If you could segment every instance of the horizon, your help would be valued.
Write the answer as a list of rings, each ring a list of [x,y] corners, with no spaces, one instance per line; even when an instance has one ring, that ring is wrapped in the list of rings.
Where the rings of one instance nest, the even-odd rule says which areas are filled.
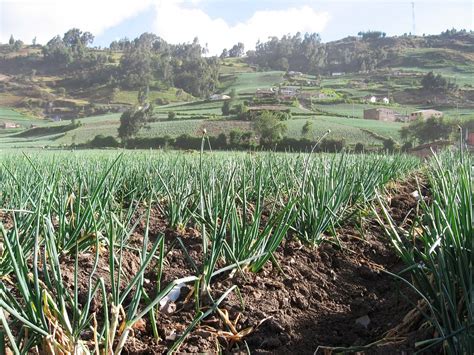
[[[132,9],[125,0],[114,1],[107,0],[96,3],[89,0],[79,2],[75,0],[62,1],[54,0],[37,2],[18,0],[0,0],[0,43],[6,43],[11,35],[29,44],[36,36],[38,44],[45,44],[56,35],[61,35],[73,27],[90,32],[95,36],[93,46],[108,47],[112,41],[126,37],[132,39],[145,32],[153,33],[170,43],[190,43],[196,36],[203,47],[207,45],[210,55],[219,55],[224,48],[229,49],[238,42],[244,43],[246,51],[254,48],[258,41],[266,41],[269,37],[300,33],[318,33],[324,43],[356,35],[360,31],[381,31],[390,36],[410,35],[436,35],[450,28],[473,30],[474,8],[472,1],[415,1],[415,24],[412,17],[412,6],[410,1],[344,1],[288,0],[251,2],[247,0],[226,2],[221,0],[175,0],[171,1],[149,0],[136,0]],[[17,18],[22,18],[29,22],[38,22],[42,24],[40,30],[26,25]],[[96,10],[94,14],[89,11],[93,4]]]

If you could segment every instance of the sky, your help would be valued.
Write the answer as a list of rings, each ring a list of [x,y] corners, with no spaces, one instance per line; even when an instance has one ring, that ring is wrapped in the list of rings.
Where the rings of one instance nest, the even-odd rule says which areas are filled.
[[[220,54],[223,48],[229,48],[237,42],[243,42],[247,51],[254,48],[257,41],[266,41],[269,36],[281,36],[285,34],[316,32],[320,34],[324,43],[368,30],[379,30],[393,36],[413,32],[412,1],[386,0],[243,0],[0,0],[0,43],[6,43],[11,35],[29,44],[36,37],[38,43],[44,44],[55,35],[61,35],[69,29],[75,27],[91,32],[95,35],[94,46],[108,46],[111,41],[126,37],[132,39],[144,32],[153,32],[171,43],[191,42],[197,36],[201,44],[207,45],[210,54]],[[414,0],[415,20],[415,34],[437,34],[449,28],[474,30],[474,0]]]

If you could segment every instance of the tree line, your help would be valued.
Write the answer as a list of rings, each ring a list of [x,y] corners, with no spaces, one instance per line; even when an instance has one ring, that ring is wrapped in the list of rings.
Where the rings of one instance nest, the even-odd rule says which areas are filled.
[[[39,46],[44,56],[40,57],[33,55],[35,61],[29,61],[30,65],[36,64],[42,70],[58,73],[62,71],[68,73],[67,80],[69,85],[78,88],[103,85],[131,90],[136,90],[146,88],[160,90],[173,86],[183,90],[197,97],[206,97],[215,91],[218,84],[218,78],[220,59],[215,56],[207,56],[207,48],[202,46],[196,38],[190,43],[171,44],[152,33],[144,33],[132,40],[126,38],[111,43],[108,49],[100,50],[91,47],[94,37],[93,33],[74,28],[69,30],[61,36],[54,36],[45,45]],[[11,50],[19,50],[24,43],[12,37],[9,44]],[[240,55],[243,50],[242,44],[231,50],[232,55]]]
[[[255,49],[247,52],[247,62],[262,69],[285,70],[290,70],[313,74],[326,73],[336,71],[363,71],[376,69],[391,54],[387,48],[374,41],[385,37],[383,32],[361,32],[359,38],[352,37],[336,42],[322,43],[319,34],[313,33],[285,35],[280,38],[271,36],[267,42],[258,42]]]

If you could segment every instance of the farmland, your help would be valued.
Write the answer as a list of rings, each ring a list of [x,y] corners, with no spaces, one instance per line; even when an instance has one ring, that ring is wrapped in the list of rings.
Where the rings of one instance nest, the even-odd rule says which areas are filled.
[[[418,160],[409,156],[218,153],[205,150],[195,154],[102,151],[54,152],[31,151],[23,154],[8,150],[1,156],[0,187],[0,246],[0,312],[2,345],[16,352],[134,352],[138,349],[160,353],[168,351],[194,352],[235,350],[312,353],[318,348],[346,347],[350,349],[376,342],[375,349],[390,351],[394,340],[385,333],[397,331],[398,346],[409,347],[409,326],[402,319],[417,301],[428,318],[413,310],[417,322],[425,322],[429,333],[443,336],[422,338],[425,346],[469,353],[472,349],[472,315],[468,312],[472,299],[472,196],[471,157],[445,154],[422,168]],[[410,286],[399,288],[398,277],[418,288],[415,294]],[[405,293],[409,302],[395,301],[395,292]],[[430,198],[414,199],[412,190]],[[393,275],[402,268],[409,274]],[[440,293],[452,303],[441,302]],[[423,261],[424,269],[412,268]],[[409,244],[419,236],[421,243]],[[341,326],[345,335],[336,335]]]

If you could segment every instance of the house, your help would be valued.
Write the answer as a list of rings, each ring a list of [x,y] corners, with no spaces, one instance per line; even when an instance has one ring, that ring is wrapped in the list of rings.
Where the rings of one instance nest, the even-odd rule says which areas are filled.
[[[302,72],[296,71],[289,71],[288,74],[290,76],[302,76],[303,74]]]
[[[474,146],[474,132],[469,132],[467,136],[467,140],[466,141],[469,146]]]
[[[345,75],[345,72],[333,72],[332,71],[331,76],[341,76]]]
[[[298,93],[298,88],[296,87],[286,86],[288,87],[281,87],[279,90],[279,95],[286,98],[290,98],[295,97]]]
[[[19,128],[20,126],[21,125],[11,122],[0,122],[0,128],[5,129],[10,129]]]
[[[405,122],[409,121],[409,116],[406,114],[402,114],[396,113],[395,116],[395,121],[398,122]]]
[[[214,101],[222,100],[226,100],[230,99],[230,96],[222,94],[214,94],[209,97],[209,100]]]
[[[421,110],[415,111],[410,114],[410,120],[415,120],[420,118],[424,120],[425,120],[432,117],[438,118],[443,116],[443,112],[431,109],[426,109],[428,110]]]
[[[389,104],[390,102],[388,98],[386,97],[385,96],[382,100],[384,104]]]
[[[376,103],[377,102],[377,98],[374,96],[372,96],[367,100],[371,103]]]
[[[258,98],[271,98],[275,96],[276,94],[276,92],[274,88],[266,89],[260,89],[260,88],[256,90],[255,96]]]
[[[400,115],[399,113],[387,108],[379,107],[381,108],[375,108],[365,109],[364,112],[364,119],[377,120],[381,121],[394,122],[398,120]]]

